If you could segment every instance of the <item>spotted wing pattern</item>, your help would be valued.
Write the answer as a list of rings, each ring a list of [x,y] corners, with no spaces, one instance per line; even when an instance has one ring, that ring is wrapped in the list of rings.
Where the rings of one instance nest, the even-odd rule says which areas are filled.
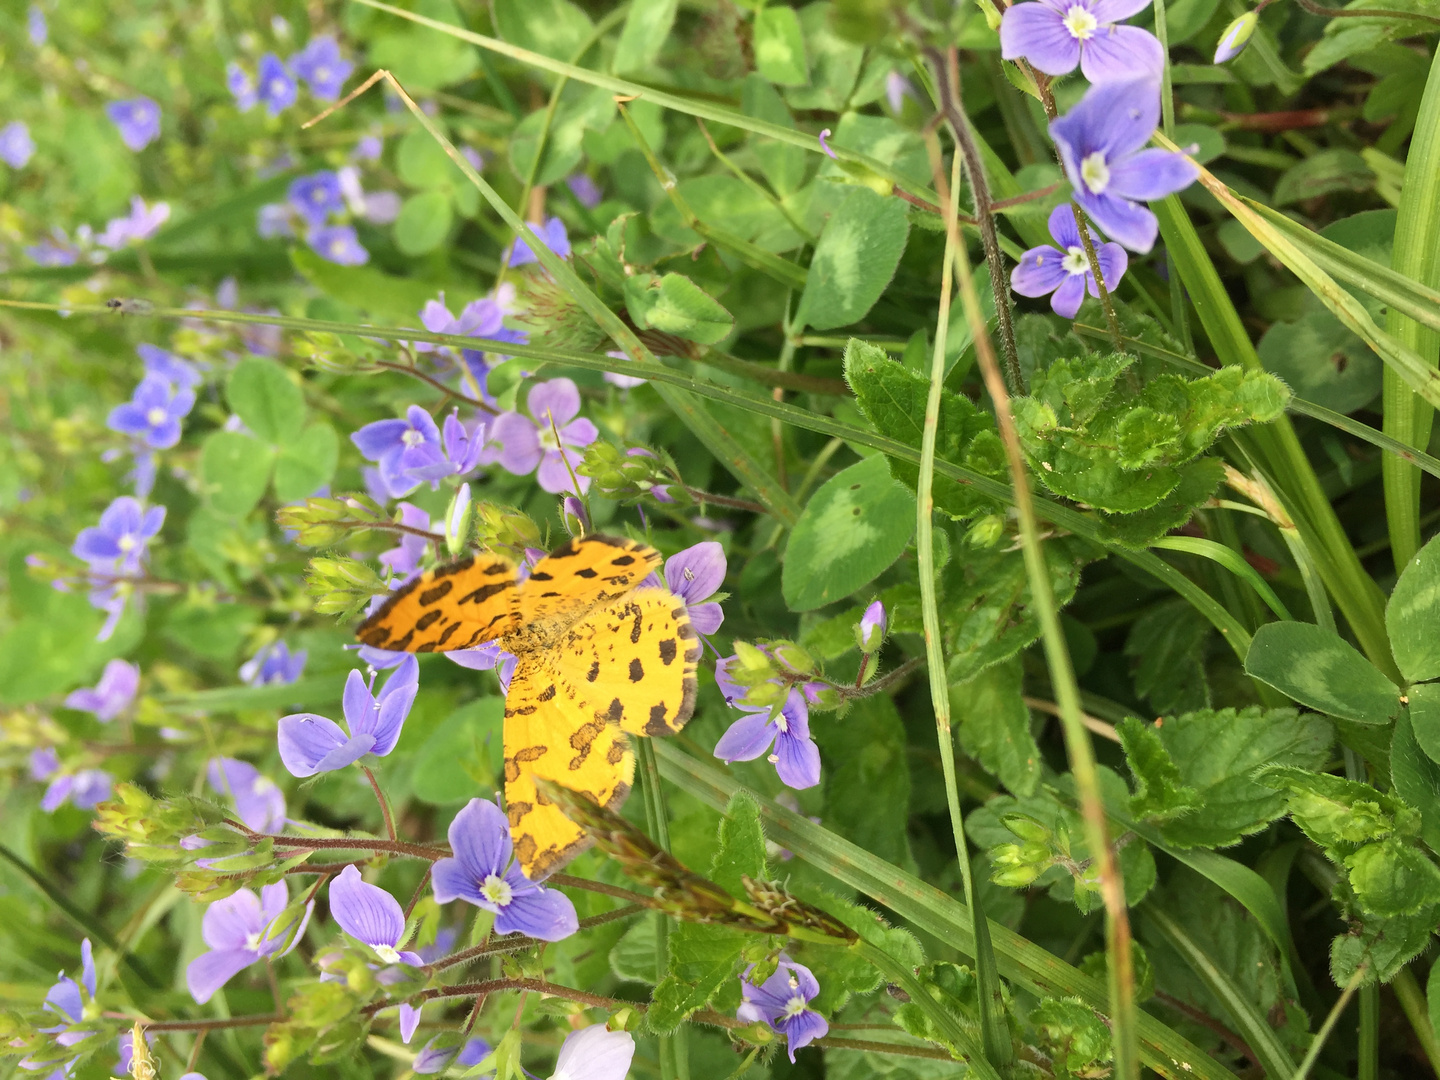
[[[559,671],[553,654],[543,653],[521,657],[507,694],[504,724],[505,801],[515,853],[527,878],[539,881],[587,848],[590,842],[582,830],[536,789],[535,778],[544,778],[578,792],[598,805],[616,810],[627,798],[633,777],[635,759],[626,736],[617,725],[583,711],[578,695]]]
[[[636,540],[594,534],[566,542],[537,563],[518,591],[520,623],[541,636],[561,630],[581,620],[596,607],[625,595],[661,565],[662,557],[658,551]]]
[[[389,650],[415,652],[448,651],[468,648],[512,633],[519,623],[519,595],[515,563],[504,557],[484,552],[425,572],[395,593],[355,631],[362,644]]]

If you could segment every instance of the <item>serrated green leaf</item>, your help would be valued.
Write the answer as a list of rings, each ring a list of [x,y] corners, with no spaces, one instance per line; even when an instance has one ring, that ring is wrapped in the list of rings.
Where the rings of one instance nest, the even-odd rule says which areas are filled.
[[[1109,1028],[1104,1020],[1091,1008],[1077,998],[1044,998],[1030,1015],[1029,1022],[1037,1031],[1041,1048],[1045,1050],[1055,1064],[1057,1077],[1066,1077],[1089,1071],[1092,1067],[1110,1061],[1113,1053]]]
[[[1170,715],[1205,708],[1210,704],[1210,692],[1205,674],[1205,647],[1212,627],[1193,617],[1193,608],[1183,601],[1169,601],[1158,605],[1135,621],[1126,640],[1125,655],[1136,660],[1133,675],[1136,695],[1148,700],[1156,713]]]
[[[271,447],[248,435],[221,430],[211,434],[201,448],[200,473],[210,505],[222,513],[238,516],[246,515],[257,504],[269,485],[275,454]]]
[[[1376,843],[1366,844],[1345,858],[1344,863],[1350,875],[1350,882],[1359,903],[1367,912],[1384,917],[1414,914],[1440,903],[1440,869],[1423,850],[1391,836]]]
[[[727,981],[738,978],[741,970],[741,952],[750,939],[746,934],[726,926],[709,924],[681,923],[671,929],[668,938],[668,974],[654,990],[653,1002],[645,1018],[648,1029],[660,1034],[671,1032],[691,1013],[704,1006]]]
[[[797,311],[797,323],[821,330],[847,326],[860,320],[871,308],[889,283],[905,249],[909,223],[904,201],[891,197],[884,197],[865,187],[855,187],[831,217],[821,233],[810,263],[806,286]]]
[[[885,457],[877,455],[850,466],[826,482],[810,499],[790,536],[782,574],[782,590],[787,606],[796,611],[808,611],[843,598],[868,584],[895,561],[907,546],[915,526],[915,503],[913,494],[891,478]]]
[[[687,277],[676,273],[662,275],[636,274],[625,279],[624,290],[627,310],[638,325],[705,344],[715,344],[727,337],[733,328],[734,318],[722,305]]]
[[[251,355],[241,361],[231,374],[227,384],[226,395],[231,408],[255,436],[266,443],[278,445],[295,440],[299,435],[304,422],[305,404],[303,391],[279,364],[266,358]]]
[[[1185,784],[1182,776],[1155,728],[1133,717],[1127,717],[1116,727],[1127,762],[1136,784],[1136,791],[1129,801],[1129,810],[1135,817],[1155,822],[1165,821],[1188,814],[1202,804],[1195,789]]]
[[[906,731],[894,703],[888,694],[878,694],[854,702],[842,720],[832,723],[818,723],[811,728],[827,766],[824,772],[825,796],[824,820],[830,829],[888,861],[904,866],[909,860],[908,828],[911,784]],[[855,798],[855,792],[866,792],[864,800]]]
[[[1290,766],[1274,766],[1258,772],[1255,779],[1286,794],[1289,815],[1307,835],[1334,856],[1343,857],[1360,845],[1391,836],[1412,837],[1418,834],[1420,821],[1418,813],[1395,798],[1368,785],[1323,773],[1316,773]]]
[[[1319,711],[1360,724],[1383,725],[1393,720],[1401,707],[1399,690],[1363,657],[1334,632],[1309,623],[1279,622],[1265,625],[1255,635],[1245,660],[1246,673],[1280,690],[1294,700]]]
[[[312,496],[332,480],[338,462],[339,439],[333,427],[324,421],[317,421],[305,427],[294,441],[281,443],[275,463],[274,482],[275,497],[280,503],[291,502]]]
[[[743,875],[758,881],[768,879],[765,839],[759,816],[759,806],[747,792],[739,792],[732,797],[719,826],[719,845],[710,868],[710,878],[739,899],[746,895],[742,880]]]
[[[1386,606],[1386,625],[1396,663],[1405,678],[1414,682],[1440,678],[1440,542],[1432,538],[1405,566]]]
[[[965,681],[952,684],[949,691],[952,712],[957,725],[956,733],[965,752],[998,778],[1007,789],[1017,795],[1031,795],[1039,783],[1042,757],[1030,728],[1031,718],[1023,699],[1023,677],[1020,663],[1012,660],[994,666]]]

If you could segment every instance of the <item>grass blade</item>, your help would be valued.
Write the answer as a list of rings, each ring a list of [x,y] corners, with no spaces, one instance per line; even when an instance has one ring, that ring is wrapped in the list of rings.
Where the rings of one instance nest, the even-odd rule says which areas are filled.
[[[1247,582],[1281,620],[1293,622],[1293,618],[1275,593],[1252,566],[1236,550],[1206,538],[1179,536],[1168,536],[1155,541],[1151,546],[1169,550],[1178,551],[1206,558],[1218,563]]]

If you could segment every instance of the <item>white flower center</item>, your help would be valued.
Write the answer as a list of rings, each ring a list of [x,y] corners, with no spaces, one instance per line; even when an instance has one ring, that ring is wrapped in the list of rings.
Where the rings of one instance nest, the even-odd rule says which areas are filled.
[[[1067,249],[1067,253],[1062,260],[1062,266],[1069,275],[1085,274],[1089,269],[1088,260],[1082,248],[1076,246],[1072,246]]]
[[[344,255],[346,251],[346,247],[344,241],[337,238],[331,242],[329,246],[332,256],[338,258]]]
[[[383,961],[387,963],[398,963],[400,959],[399,953],[392,945],[382,944],[372,946],[377,956]]]
[[[260,931],[254,931],[247,935],[244,946],[245,950],[254,952],[259,951],[262,936]]]
[[[788,999],[785,1006],[784,1014],[787,1018],[796,1016],[804,1012],[807,1007],[807,1002],[803,997],[797,994]]]
[[[774,721],[775,724],[780,733],[788,733],[788,719],[782,714],[776,717]]]
[[[1083,6],[1078,3],[1069,8],[1064,18],[1064,24],[1074,38],[1083,42],[1091,38],[1094,34],[1098,26],[1098,21],[1095,15]]]
[[[1093,194],[1102,194],[1110,182],[1110,171],[1103,151],[1095,151],[1084,158],[1080,165],[1080,172],[1082,181]]]
[[[273,79],[270,85],[270,91],[273,96],[278,97],[283,96],[288,89],[287,83],[282,79]]]
[[[151,408],[146,414],[146,420],[149,425],[153,426],[157,426],[165,422],[167,418],[167,414],[166,410],[158,406]]]
[[[412,428],[407,430],[402,436],[402,442],[408,449],[419,445],[424,442],[424,435],[415,429]],[[332,250],[339,250],[338,246],[332,245]]]
[[[127,553],[131,551],[136,547],[138,542],[136,538],[129,534],[123,534],[116,543],[121,551]]]
[[[317,205],[326,202],[327,193],[326,190],[318,187],[312,190],[312,199]]]
[[[555,428],[550,421],[548,413],[542,422],[539,431],[539,443],[543,450],[550,451],[560,451],[560,445]]]
[[[329,68],[322,66],[315,69],[311,82],[322,85],[330,81],[331,74]]]
[[[511,903],[513,896],[513,890],[508,881],[494,874],[489,874],[481,885],[481,893],[486,899],[500,907],[505,907]]]
[[[277,784],[265,777],[261,776],[256,778],[252,785],[252,793],[257,794],[265,793],[275,788]]]

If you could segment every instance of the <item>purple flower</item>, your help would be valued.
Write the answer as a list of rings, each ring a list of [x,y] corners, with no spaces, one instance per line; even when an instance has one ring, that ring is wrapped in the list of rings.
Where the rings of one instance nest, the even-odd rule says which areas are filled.
[[[60,765],[58,754],[52,746],[34,749],[29,756],[28,767],[30,778],[38,782],[50,779],[55,773],[59,771]]]
[[[143,199],[137,196],[131,199],[131,212],[126,216],[108,220],[105,230],[95,238],[96,245],[112,250],[117,250],[130,244],[144,241],[153,235],[170,217],[169,203],[159,202],[147,207]]]
[[[403,963],[414,967],[423,964],[417,953],[397,949],[405,934],[405,918],[398,902],[385,890],[365,882],[353,864],[342,871],[329,887],[330,913],[343,932],[370,947],[382,962],[389,964]]]
[[[383,140],[378,135],[367,135],[360,138],[352,152],[352,156],[355,160],[366,161],[379,161],[383,151]]]
[[[97,685],[92,688],[82,688],[71,692],[65,700],[66,707],[91,712],[102,722],[109,722],[121,714],[133,701],[138,689],[140,672],[138,667],[123,660],[115,659],[108,662]]]
[[[568,1033],[558,1054],[556,1069],[549,1080],[625,1080],[629,1072],[635,1049],[634,1037],[627,1031],[609,1031],[604,1024],[596,1024]]]
[[[602,201],[603,196],[599,187],[591,177],[583,173],[576,173],[565,180],[567,186],[576,199],[585,207],[593,209]]]
[[[485,442],[485,425],[477,424],[472,432],[458,419],[458,409],[445,419],[441,443],[427,442],[406,449],[400,456],[400,472],[407,480],[431,481],[432,489],[438,489],[438,479],[454,476],[462,477],[477,469]]]
[[[364,265],[369,261],[369,253],[359,242],[355,229],[349,225],[314,228],[306,235],[306,243],[321,257],[336,264],[345,266]]]
[[[308,83],[312,93],[318,100],[331,101],[338,97],[345,81],[354,70],[355,65],[341,56],[338,45],[333,37],[326,35],[315,38],[308,42],[304,49],[290,58],[289,65],[294,74]]]
[[[500,647],[498,642],[493,641],[465,650],[455,650],[444,653],[445,658],[456,664],[469,670],[495,670],[503,694],[508,694],[509,685],[518,661],[516,656]]]
[[[592,443],[599,436],[595,425],[587,419],[576,417],[580,408],[580,396],[575,383],[567,378],[558,378],[534,385],[528,393],[527,404],[532,419],[517,412],[507,412],[496,418],[491,428],[491,438],[500,445],[494,457],[508,472],[522,476],[538,470],[537,478],[541,488],[549,493],[585,493],[590,478],[576,475],[580,491],[574,492],[571,474],[584,457],[578,450]]]
[[[418,569],[429,542],[425,537],[409,533],[400,533],[398,546],[381,553],[378,558],[381,563],[389,567],[394,577],[404,579],[415,573]],[[401,515],[401,524],[411,528],[429,531],[431,522],[427,512],[407,502],[403,502],[398,505]]]
[[[287,204],[272,203],[261,206],[257,214],[257,233],[263,239],[292,236],[294,232],[290,217],[290,209]]]
[[[147,373],[135,390],[130,402],[113,408],[107,420],[107,425],[110,429],[136,438],[152,449],[165,449],[175,446],[181,437],[181,419],[187,415],[194,406],[196,395],[192,389],[173,386],[167,378]]]
[[[1145,29],[1117,24],[1147,7],[1151,0],[1040,0],[1034,3],[1017,3],[1005,10],[999,31],[1003,58],[1013,60],[1023,57],[1043,73],[1055,76],[1066,74],[1079,65],[1085,78],[1094,84],[1147,78],[1159,81],[1165,56],[1158,40]]]
[[[342,213],[345,208],[339,175],[333,170],[324,170],[295,179],[289,186],[287,196],[290,206],[309,224],[316,227],[323,226],[329,215]]]
[[[394,748],[418,689],[418,662],[412,654],[405,658],[376,698],[358,670],[352,670],[347,679],[343,696],[343,709],[349,735],[333,721],[311,713],[290,714],[278,722],[278,740],[281,759],[289,772],[301,778],[343,768],[369,753],[386,757]]]
[[[786,1037],[790,1061],[795,1062],[795,1051],[828,1033],[828,1022],[807,1006],[819,993],[818,982],[808,968],[792,961],[782,952],[776,971],[758,987],[748,980],[756,965],[750,965],[741,979],[743,1002],[737,1011],[737,1019],[748,1022],[762,1021]]]
[[[866,609],[862,616],[858,629],[858,638],[861,651],[867,653],[874,652],[883,642],[887,628],[887,614],[881,600],[875,600]]]
[[[1051,294],[1051,308],[1064,318],[1073,319],[1080,308],[1086,291],[1098,298],[1099,292],[1081,241],[1073,209],[1067,202],[1056,206],[1049,217],[1049,230],[1059,246],[1039,246],[1026,251],[1012,271],[1011,284],[1015,292],[1028,298]],[[1123,248],[1113,241],[1095,245],[1097,258],[1107,290],[1114,290],[1127,268],[1128,258]]]
[[[728,676],[728,667],[735,657],[727,657],[717,662],[715,674],[717,684],[730,705],[748,713],[732,725],[716,744],[713,755],[729,763],[738,760],[752,760],[766,754],[774,744],[774,753],[767,754],[767,760],[774,765],[782,782],[798,791],[819,784],[821,765],[819,750],[810,735],[806,699],[799,689],[791,689],[779,709],[750,706],[743,702],[744,689]]]
[[[1247,47],[1253,36],[1258,24],[1258,9],[1249,11],[1232,21],[1221,35],[1214,58],[1214,63],[1218,65],[1233,59]]]
[[[71,774],[60,775],[52,779],[41,801],[41,809],[52,813],[68,800],[79,809],[89,810],[108,798],[111,792],[113,779],[109,773],[99,769],[84,769]]]
[[[187,985],[195,1002],[204,1004],[235,975],[251,965],[280,952],[285,938],[290,936],[292,949],[303,935],[313,904],[307,904],[298,931],[272,935],[289,902],[287,885],[282,882],[262,887],[259,898],[250,889],[242,889],[207,906],[202,923],[202,937],[210,949],[190,962],[186,970]]]
[[[408,1045],[417,1029],[423,1013],[423,1001],[420,1007],[414,1007],[406,1003],[401,1003],[398,1008],[398,1024],[402,1042]]]
[[[444,301],[444,292],[435,300],[429,301],[420,312],[421,323],[432,333],[480,337],[523,344],[529,340],[525,332],[504,327],[503,320],[508,310],[507,303],[513,295],[513,289],[503,288],[495,297],[485,297],[467,304],[458,317],[452,315]],[[461,349],[461,356],[476,381],[483,401],[494,402],[485,384],[490,366],[483,351],[476,349]],[[453,356],[453,347],[415,341],[411,347],[418,352],[434,352]]]
[[[27,21],[28,35],[33,45],[37,48],[44,45],[48,39],[48,25],[42,10],[38,5],[33,4],[29,7]]]
[[[264,101],[269,115],[276,116],[295,102],[297,95],[297,86],[283,62],[273,52],[267,52],[261,58],[258,69],[258,92],[259,100]]]
[[[159,347],[146,343],[142,343],[136,346],[136,351],[144,363],[147,375],[153,375],[162,378],[178,389],[194,389],[204,380],[194,365]]]
[[[82,996],[81,985],[62,971],[57,981],[46,994],[42,1009],[53,1014],[61,1022],[38,1030],[56,1036],[55,1041],[60,1047],[69,1048],[93,1035],[90,1031],[69,1031],[70,1026],[84,1021],[84,1007],[87,996],[92,1002],[98,988],[91,944],[87,937],[81,944],[82,972],[81,980],[87,993]],[[69,1075],[74,1065],[73,1060],[56,1067],[46,1080],[58,1080]],[[25,1058],[18,1063],[19,1067],[28,1071],[37,1071],[50,1067],[50,1063],[40,1064]]]
[[[664,569],[664,585],[685,603],[692,626],[702,637],[714,634],[722,624],[724,616],[720,604],[708,601],[721,587],[727,572],[727,561],[722,545],[714,541],[705,541],[682,550],[667,559]],[[658,575],[652,574],[640,585],[658,587],[661,583]]]
[[[219,794],[232,796],[240,820],[251,830],[261,833],[277,833],[283,829],[286,819],[286,801],[283,793],[275,782],[264,776],[250,763],[238,759],[221,757],[211,759],[207,768],[207,776],[211,787]]]
[[[297,681],[303,673],[307,658],[307,650],[298,650],[292,653],[285,642],[278,640],[263,647],[239,669],[239,679],[248,685],[254,686],[291,684]]]
[[[106,105],[105,111],[118,130],[125,145],[134,152],[142,150],[160,135],[161,111],[159,105],[148,97],[142,96],[134,99],[112,102]]]
[[[72,243],[64,230],[56,226],[52,230],[50,239],[43,239],[38,243],[24,248],[25,253],[39,266],[66,266],[73,265],[78,261],[80,254],[78,247]]]
[[[1134,200],[1158,199],[1188,187],[1198,176],[1197,166],[1185,155],[1156,148],[1144,149],[1159,120],[1160,104],[1156,83],[1145,79],[1094,86],[1068,113],[1049,125],[1077,201],[1089,217],[1105,233],[1131,251],[1146,253],[1153,247],[1159,226],[1153,213]]]
[[[226,67],[226,83],[235,100],[236,106],[241,113],[250,111],[258,102],[259,98],[255,82],[248,72],[235,61],[230,61]]]
[[[916,98],[915,90],[909,81],[898,71],[892,70],[886,75],[885,90],[887,101],[893,113],[900,113],[905,97]]]
[[[623,390],[631,389],[644,384],[646,379],[606,371],[601,377],[607,382]],[[606,355],[614,359],[627,360],[631,359],[625,352],[617,350],[607,351]]]
[[[351,439],[365,458],[377,464],[380,480],[392,498],[403,497],[413,491],[420,483],[404,474],[406,454],[412,462],[428,447],[440,453],[440,432],[431,415],[418,405],[412,405],[407,408],[405,417],[378,421],[366,425],[351,435]]]
[[[415,1057],[410,1068],[416,1074],[426,1075],[442,1072],[452,1063],[465,1068],[470,1068],[478,1064],[491,1053],[491,1047],[483,1038],[471,1037],[461,1046],[450,1041],[454,1036],[438,1035],[427,1042]]]
[[[551,217],[541,226],[531,229],[549,249],[561,258],[567,258],[572,251],[564,223],[557,217]],[[510,268],[539,262],[537,257],[523,238],[517,238],[508,261]]]
[[[498,934],[522,933],[545,941],[558,941],[578,931],[578,919],[572,902],[564,894],[529,881],[512,858],[513,848],[507,817],[494,803],[474,798],[454,817],[447,834],[454,856],[436,861],[431,875],[435,900],[443,905],[459,898],[495,914],[494,932]]]
[[[13,168],[18,169],[23,168],[29,161],[33,155],[35,147],[27,125],[21,121],[13,121],[0,130],[0,159]]]
[[[115,499],[103,513],[98,526],[82,529],[71,549],[73,554],[89,563],[91,568],[117,573],[138,571],[147,558],[147,546],[163,525],[166,511],[162,505],[145,510],[138,500],[129,496],[122,496]]]

